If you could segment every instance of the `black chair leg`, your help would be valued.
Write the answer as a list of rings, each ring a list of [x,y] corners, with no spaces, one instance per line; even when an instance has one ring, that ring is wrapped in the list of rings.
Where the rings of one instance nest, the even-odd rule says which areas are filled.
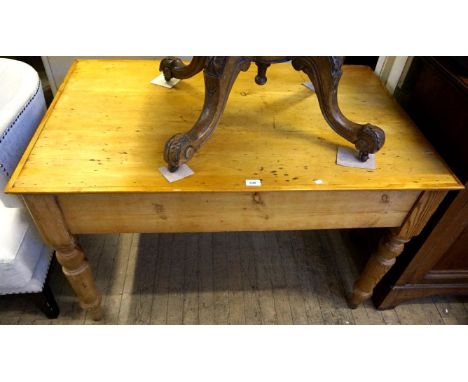
[[[57,318],[59,314],[59,308],[47,280],[46,279],[42,292],[36,294],[35,296],[36,304],[38,307],[48,318],[53,319]]]

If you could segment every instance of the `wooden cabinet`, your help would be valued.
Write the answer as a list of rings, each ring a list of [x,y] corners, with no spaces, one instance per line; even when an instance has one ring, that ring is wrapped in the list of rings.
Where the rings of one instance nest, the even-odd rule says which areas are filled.
[[[468,294],[468,190],[461,191],[449,193],[420,236],[412,241],[406,248],[399,261],[375,289],[374,302],[379,309],[391,308],[406,300],[433,295]],[[415,57],[404,84],[396,90],[395,95],[406,111],[446,161],[452,170],[464,184],[468,188],[468,63],[467,58],[433,57]]]

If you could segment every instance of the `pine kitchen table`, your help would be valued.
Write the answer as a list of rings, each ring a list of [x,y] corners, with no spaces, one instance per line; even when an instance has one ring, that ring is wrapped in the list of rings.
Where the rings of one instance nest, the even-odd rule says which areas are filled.
[[[79,60],[74,63],[9,182],[5,191],[21,195],[45,240],[56,250],[56,256],[80,303],[96,320],[101,317],[101,299],[85,256],[75,236],[80,234],[244,231],[299,230],[375,227],[388,227],[387,233],[356,282],[349,305],[356,306],[371,295],[374,287],[392,265],[406,242],[419,233],[448,191],[462,188],[461,184],[395,101],[391,98],[372,71],[365,67],[344,67],[339,89],[340,109],[354,121],[372,123],[382,127],[386,135],[385,145],[376,155],[375,171],[338,166],[336,162],[337,147],[352,145],[329,128],[322,116],[315,94],[302,84],[309,78],[287,65],[273,65],[269,73],[270,82],[263,88],[254,83],[254,69],[241,73],[232,90],[230,98],[218,129],[202,151],[191,160],[192,176],[170,184],[158,170],[165,165],[163,155],[164,143],[173,135],[186,129],[198,116],[202,107],[204,91],[202,75],[182,81],[171,90],[149,83],[158,73],[158,61]],[[246,179],[261,179],[261,187],[246,187]]]

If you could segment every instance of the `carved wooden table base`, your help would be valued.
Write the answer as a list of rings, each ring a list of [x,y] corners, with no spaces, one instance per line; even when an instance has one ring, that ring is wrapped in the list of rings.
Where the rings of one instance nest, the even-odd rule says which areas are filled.
[[[232,87],[240,71],[246,71],[252,61],[258,66],[258,73],[255,78],[256,84],[263,85],[267,82],[266,74],[267,68],[273,63],[291,61],[294,69],[303,71],[308,75],[314,86],[323,116],[333,130],[341,136],[354,144],[359,153],[359,158],[363,161],[367,161],[369,153],[375,153],[383,146],[385,139],[384,131],[379,127],[369,124],[362,125],[352,122],[343,115],[338,105],[337,98],[337,91],[342,72],[343,57],[338,57],[224,57],[218,56],[214,57],[194,57],[187,66],[179,59],[175,57],[168,57],[161,61],[160,70],[164,73],[164,77],[168,81],[172,78],[185,79],[191,77],[204,70],[205,98],[202,112],[192,129],[184,134],[177,134],[170,138],[165,145],[164,158],[170,171],[176,171],[180,165],[190,160],[193,156],[207,141],[216,129],[223,112]]]

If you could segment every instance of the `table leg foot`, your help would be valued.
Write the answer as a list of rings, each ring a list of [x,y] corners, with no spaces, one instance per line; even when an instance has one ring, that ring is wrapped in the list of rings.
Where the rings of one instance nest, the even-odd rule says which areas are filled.
[[[446,195],[446,191],[423,191],[400,227],[388,230],[386,234],[381,240],[377,251],[372,255],[358,279],[355,283],[352,296],[349,302],[350,307],[356,307],[365,299],[371,296],[374,288],[377,284],[394,264],[397,257],[402,253],[405,243],[409,242],[414,236],[419,235],[431,216],[442,201]]]
[[[103,313],[102,308],[99,300],[99,305],[93,308],[91,308],[87,310],[90,315],[93,321],[100,321],[103,317]]]
[[[351,297],[348,301],[348,305],[350,309],[355,309],[365,300],[371,297],[371,293],[367,293],[360,290],[355,287],[354,288],[353,293]]]
[[[362,301],[370,297],[375,286],[393,265],[396,261],[396,257],[401,254],[404,248],[404,244],[410,240],[402,237],[390,231],[381,240],[377,251],[372,255],[354,286],[353,293],[349,303],[350,308],[355,308],[362,303]]]
[[[61,249],[56,251],[57,260],[62,266],[62,270],[63,272],[77,296],[81,307],[89,312],[94,320],[99,320],[102,316],[100,307],[101,301],[101,297],[97,290],[89,264],[82,250],[73,241],[68,249],[62,247]]]
[[[314,86],[323,116],[332,129],[341,136],[350,142],[354,144],[359,153],[359,158],[364,161],[368,159],[368,154],[377,152],[383,145],[385,141],[385,132],[380,128],[370,124],[361,125],[353,122],[345,117],[338,106],[337,93],[338,86],[342,73],[341,67],[343,63],[343,57],[296,57],[292,59],[292,64],[295,69],[303,71],[308,75]]]
[[[255,78],[255,82],[259,85],[265,85],[267,81],[266,72],[267,70],[270,65],[269,63],[256,62],[256,64],[258,69],[258,73]]]
[[[202,113],[191,130],[184,134],[176,134],[167,141],[164,151],[164,158],[167,163],[170,171],[176,169],[182,164],[189,161],[193,156],[211,136],[216,128],[223,112],[230,92],[233,84],[238,74],[242,70],[247,70],[250,64],[250,59],[245,57],[209,57],[204,70],[205,92],[205,98]]]

